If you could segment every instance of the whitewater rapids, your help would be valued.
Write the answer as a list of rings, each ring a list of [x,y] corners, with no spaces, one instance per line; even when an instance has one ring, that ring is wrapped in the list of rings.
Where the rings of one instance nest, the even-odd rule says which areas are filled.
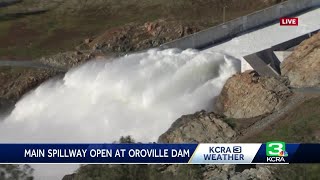
[[[11,113],[0,125],[0,141],[11,143],[76,143],[84,142],[91,143],[103,143],[116,141],[121,136],[130,135],[139,142],[155,142],[159,136],[166,131],[175,120],[184,114],[190,114],[203,109],[210,111],[213,107],[214,97],[218,95],[227,79],[240,70],[240,61],[223,54],[212,52],[201,52],[194,50],[181,51],[176,49],[162,50],[153,49],[146,52],[128,55],[117,59],[109,60],[94,60],[69,71],[62,80],[51,80],[43,84],[23,97],[16,105]]]

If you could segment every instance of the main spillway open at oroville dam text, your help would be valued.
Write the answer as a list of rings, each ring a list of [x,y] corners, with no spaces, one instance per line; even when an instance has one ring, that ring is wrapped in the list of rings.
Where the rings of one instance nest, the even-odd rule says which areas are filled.
[[[91,157],[95,158],[120,157],[125,157],[127,154],[130,158],[141,157],[166,158],[169,157],[189,157],[191,156],[189,150],[184,150],[166,149],[160,150],[162,149],[131,149],[126,152],[126,149],[115,149],[117,150],[109,149],[90,149],[92,150],[84,149],[46,149],[48,150],[42,149],[25,149],[24,152],[24,157],[37,158],[46,158],[44,157],[53,158],[80,158]]]

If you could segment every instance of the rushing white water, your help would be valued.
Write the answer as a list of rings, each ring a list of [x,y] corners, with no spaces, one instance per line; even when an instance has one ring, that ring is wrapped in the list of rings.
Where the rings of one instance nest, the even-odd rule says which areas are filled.
[[[245,55],[261,50],[303,34],[320,28],[320,22],[318,18],[320,14],[320,8],[299,16],[299,27],[281,27],[277,24],[238,37],[219,45],[201,52],[190,50],[181,52],[177,50],[169,50],[163,51],[151,50],[145,53],[131,55],[110,62],[102,61],[93,61],[67,73],[63,80],[46,82],[20,100],[11,114],[0,125],[0,142],[91,142],[108,142],[116,140],[122,135],[131,135],[139,141],[156,141],[157,137],[168,129],[172,122],[183,114],[189,114],[202,109],[211,110],[213,103],[213,99],[220,91],[226,79],[240,69],[238,61],[224,55],[213,52],[227,52],[240,59]],[[66,165],[35,165],[35,170],[36,179],[59,179],[77,167]]]
[[[134,54],[110,61],[93,61],[68,72],[62,80],[53,80],[45,83],[21,99],[16,105],[12,112],[0,126],[0,142],[7,142],[102,142],[111,142],[118,139],[122,135],[132,135],[136,140],[145,142],[154,141],[169,128],[172,122],[184,114],[189,114],[202,109],[212,110],[214,97],[219,93],[226,80],[233,74],[240,69],[239,62],[219,53],[201,52],[190,50],[182,51],[171,49],[162,51],[156,50],[150,50],[144,53]]]
[[[101,142],[111,142],[119,139],[120,135],[132,135],[136,140],[145,142],[154,141],[169,128],[172,122],[184,114],[189,114],[202,109],[212,110],[214,97],[219,94],[226,80],[233,74],[240,70],[240,61],[234,59],[229,56],[217,53],[207,52],[200,52],[193,50],[180,51],[175,49],[160,51],[154,49],[144,53],[135,54],[112,60],[92,61],[68,72],[62,80],[52,80],[42,84],[36,89],[30,92],[19,101],[12,112],[0,125],[0,142],[36,143],[73,142],[86,142],[90,143]],[[70,173],[77,168],[77,165],[33,165],[36,179],[60,179],[66,174]]]

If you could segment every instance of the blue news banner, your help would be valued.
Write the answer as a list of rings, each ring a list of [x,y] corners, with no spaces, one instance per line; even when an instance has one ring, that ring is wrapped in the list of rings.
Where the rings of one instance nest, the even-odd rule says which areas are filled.
[[[109,164],[115,163],[120,164],[153,164],[235,164],[248,164],[271,163],[279,164],[298,163],[320,163],[320,144],[289,144],[279,141],[273,141],[265,143],[250,143],[244,144],[238,143],[230,144],[0,144],[0,164],[27,163],[27,164],[36,163],[57,163],[61,164],[66,163],[93,164],[98,164],[102,163]]]

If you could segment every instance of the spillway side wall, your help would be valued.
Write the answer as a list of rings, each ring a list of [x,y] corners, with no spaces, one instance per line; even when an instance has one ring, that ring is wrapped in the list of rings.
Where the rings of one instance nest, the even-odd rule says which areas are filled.
[[[289,0],[284,2],[270,7],[236,19],[227,22],[193,34],[170,42],[164,44],[160,46],[161,49],[172,48],[178,48],[183,50],[188,48],[199,49],[203,49],[206,47],[212,46],[216,44],[232,38],[240,34],[265,25],[278,21],[282,17],[291,16],[307,10],[313,8],[320,7],[320,0]]]

